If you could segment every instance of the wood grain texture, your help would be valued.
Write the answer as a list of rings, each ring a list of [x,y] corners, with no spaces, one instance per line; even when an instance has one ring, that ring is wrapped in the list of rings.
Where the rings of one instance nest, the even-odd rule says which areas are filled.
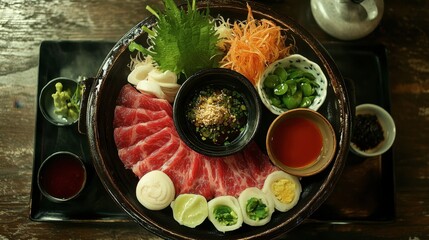
[[[162,4],[155,0],[62,1],[32,0],[1,0],[0,5],[0,239],[159,239],[134,223],[104,224],[45,223],[33,222],[28,219],[34,143],[37,81],[39,49],[42,40],[117,40],[138,22],[149,15],[145,8],[147,4],[157,7]],[[388,71],[391,91],[392,115],[396,122],[397,136],[394,146],[397,217],[395,222],[380,224],[361,224],[357,223],[344,225],[306,224],[300,226],[286,236],[290,239],[429,239],[429,137],[429,1],[415,0],[408,1],[396,0],[385,1],[385,12],[381,23],[374,33],[355,42],[383,43],[388,51]],[[309,6],[309,0],[285,0],[281,2],[262,1],[279,13],[290,16],[325,43],[337,41],[323,32],[317,25],[312,17]]]

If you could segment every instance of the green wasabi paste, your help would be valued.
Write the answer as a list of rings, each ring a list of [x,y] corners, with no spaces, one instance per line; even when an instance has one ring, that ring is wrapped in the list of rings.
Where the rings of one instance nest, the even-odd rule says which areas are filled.
[[[52,96],[54,104],[54,113],[57,115],[70,121],[74,121],[79,118],[80,108],[80,103],[82,91],[82,87],[79,85],[76,90],[72,95],[71,89],[64,89],[63,85],[60,81],[55,84],[56,92]]]

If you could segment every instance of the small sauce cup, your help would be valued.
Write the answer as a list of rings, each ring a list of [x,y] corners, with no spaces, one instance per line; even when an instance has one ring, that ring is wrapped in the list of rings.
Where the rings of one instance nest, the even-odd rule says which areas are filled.
[[[38,172],[37,180],[40,191],[45,197],[55,202],[65,202],[76,198],[84,188],[86,183],[87,175],[85,166],[81,159],[75,154],[68,152],[58,152],[49,156],[41,165]]]
[[[266,145],[269,157],[273,164],[288,173],[297,176],[309,176],[318,173],[327,167],[335,155],[336,147],[336,139],[334,130],[328,120],[319,113],[313,110],[304,108],[297,108],[299,109],[290,110],[278,116],[272,123],[269,128],[266,138]]]

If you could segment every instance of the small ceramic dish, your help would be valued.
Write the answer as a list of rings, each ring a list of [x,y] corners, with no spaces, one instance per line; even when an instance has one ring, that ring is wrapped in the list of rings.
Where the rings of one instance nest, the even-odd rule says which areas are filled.
[[[261,104],[257,92],[249,80],[242,75],[229,69],[214,68],[200,71],[190,77],[183,83],[178,92],[175,99],[173,109],[173,117],[175,126],[181,139],[192,149],[202,154],[209,156],[223,156],[230,155],[243,149],[254,137],[259,126],[261,110]],[[215,99],[215,95],[225,91],[224,99],[232,95],[231,102],[238,101],[240,106],[239,108],[235,107],[224,108],[224,103],[219,103],[214,104],[209,100],[200,102],[201,104],[189,107],[196,102],[198,97]],[[241,125],[233,127],[235,120],[231,121],[232,117],[238,116],[242,113],[246,114],[245,118],[239,117],[236,120],[241,122]],[[223,130],[233,132],[235,134],[223,134],[219,132]],[[239,109],[238,114],[230,114],[224,112],[233,112]],[[213,130],[212,126],[220,126],[220,130]],[[195,120],[190,120],[191,111]],[[219,120],[221,115],[228,120]],[[211,91],[216,93],[206,94]]]
[[[315,63],[303,56],[298,54],[293,54],[277,61],[269,65],[260,78],[257,85],[257,89],[263,104],[274,114],[279,115],[286,111],[291,109],[284,105],[280,107],[274,106],[272,101],[267,93],[265,82],[270,74],[274,74],[275,70],[279,67],[286,68],[294,67],[298,69],[311,74],[314,78],[313,82],[319,86],[313,86],[314,92],[312,95],[313,100],[310,102],[312,103],[296,107],[305,107],[317,111],[322,104],[325,100],[327,93],[327,80],[325,75],[318,64]],[[298,91],[301,91],[300,87],[298,85]],[[289,85],[289,90],[293,89]],[[302,103],[305,101],[299,101]]]
[[[353,153],[363,157],[371,157],[380,155],[384,153],[389,149],[390,149],[394,142],[396,134],[396,129],[394,121],[390,114],[380,106],[372,104],[361,104],[356,107],[356,114],[354,126],[352,133],[352,140],[350,146]],[[374,119],[364,120],[361,116],[375,116]],[[363,147],[366,150],[362,150]]]
[[[66,126],[71,125],[77,122],[79,118],[69,118],[55,113],[54,100],[52,96],[56,91],[56,85],[59,81],[63,86],[62,91],[69,90],[73,94],[78,86],[78,82],[71,79],[62,77],[58,77],[48,82],[42,89],[39,98],[39,107],[42,114],[45,118],[47,120],[51,123],[57,126]]]
[[[56,152],[48,157],[41,165],[38,171],[37,182],[40,190],[43,195],[50,200],[56,202],[65,202],[76,198],[84,188],[86,183],[87,175],[85,166],[81,159],[76,155],[70,152]]]
[[[305,108],[296,108],[283,113],[276,118],[270,126],[266,138],[266,145],[269,157],[272,163],[287,173],[297,176],[310,176],[318,173],[327,167],[335,155],[336,149],[336,137],[332,126],[327,119],[317,112],[313,110]]]

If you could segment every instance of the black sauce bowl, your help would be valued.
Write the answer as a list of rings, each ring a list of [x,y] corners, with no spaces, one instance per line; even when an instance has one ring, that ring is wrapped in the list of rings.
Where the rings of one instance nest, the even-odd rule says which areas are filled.
[[[217,68],[213,68],[200,71],[192,75],[183,83],[178,92],[175,99],[173,109],[173,117],[175,126],[181,139],[192,149],[202,154],[209,156],[227,156],[242,150],[254,137],[257,131],[260,122],[261,108],[261,103],[257,92],[255,88],[247,78],[235,71],[227,69]],[[242,97],[248,113],[247,118],[247,122],[242,132],[227,145],[218,145],[202,140],[195,128],[187,117],[188,106],[196,94],[205,87],[220,88],[224,88],[238,92]]]

